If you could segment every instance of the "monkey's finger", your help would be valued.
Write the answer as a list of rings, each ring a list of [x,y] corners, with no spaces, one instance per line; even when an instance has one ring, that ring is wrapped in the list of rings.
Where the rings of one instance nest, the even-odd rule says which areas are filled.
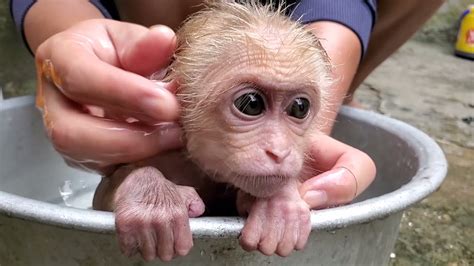
[[[119,122],[98,118],[82,112],[79,106],[65,97],[47,82],[43,87],[43,119],[49,136],[56,149],[70,160],[74,160],[78,163],[94,163],[105,166],[130,161],[136,161],[151,156],[168,149],[176,148],[181,146],[180,136],[182,130],[175,124],[165,124],[153,127]]]
[[[123,233],[117,232],[119,247],[121,251],[125,256],[130,257],[134,256],[138,251],[138,242],[133,233],[121,234]]]
[[[240,236],[239,239],[240,244],[244,250],[249,251],[253,251],[257,249],[259,243],[262,236],[263,227],[266,223],[265,216],[262,211],[267,206],[255,206],[255,205],[250,212]],[[262,202],[256,202],[255,204],[262,205]]]
[[[308,221],[300,221],[298,228],[298,232],[297,237],[298,235],[297,241],[295,245],[295,249],[297,250],[301,250],[305,247],[308,240],[309,236],[311,232],[311,228],[310,215],[308,215]]]
[[[258,245],[258,249],[264,254],[268,256],[273,255],[277,248],[279,242],[283,234],[282,226],[284,226],[284,222],[279,219],[272,218],[267,220],[267,222],[264,227],[263,232],[261,236],[261,240]]]
[[[300,222],[295,219],[289,219],[291,220],[286,220],[284,223],[284,231],[276,249],[276,252],[279,256],[286,257],[291,254],[291,253],[294,249],[298,238],[299,228],[299,223]]]
[[[179,194],[180,194],[187,208],[188,214],[189,217],[192,218],[200,216],[204,213],[205,209],[205,205],[199,195],[193,187],[185,186],[178,186],[179,190],[180,190]]]
[[[140,231],[140,241],[138,241],[140,244],[140,252],[144,260],[149,261],[151,261],[156,258],[156,237],[155,233],[152,229],[147,226],[141,230]]]
[[[193,246],[193,241],[192,234],[190,229],[189,220],[186,213],[184,211],[182,217],[175,220],[173,227],[173,232],[175,241],[174,246],[174,250],[177,255],[182,256],[187,255]]]
[[[164,221],[155,227],[157,242],[157,248],[156,252],[159,258],[163,261],[168,261],[172,260],[175,254],[174,249],[174,241],[175,243],[174,231],[169,221]]]
[[[263,214],[266,218],[266,222],[264,227],[262,228],[263,232],[261,238],[258,249],[265,255],[270,255],[274,254],[276,250],[278,245],[281,241],[285,231],[285,222],[286,216],[290,214],[283,211],[289,209],[279,205],[269,208]]]

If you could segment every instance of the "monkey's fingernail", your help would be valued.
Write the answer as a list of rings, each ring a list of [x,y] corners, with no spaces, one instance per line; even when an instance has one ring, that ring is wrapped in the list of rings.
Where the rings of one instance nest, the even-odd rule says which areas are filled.
[[[316,191],[309,191],[304,194],[303,199],[310,207],[311,208],[317,208],[326,205],[328,199],[327,194],[325,191],[318,190]]]

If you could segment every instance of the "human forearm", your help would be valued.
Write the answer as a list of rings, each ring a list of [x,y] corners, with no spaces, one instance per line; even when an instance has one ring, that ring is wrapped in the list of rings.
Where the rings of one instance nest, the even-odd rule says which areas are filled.
[[[329,134],[332,128],[333,122],[336,117],[338,111],[345,98],[357,69],[361,56],[361,44],[356,34],[348,28],[338,23],[327,21],[319,21],[308,25],[312,32],[320,39],[321,43],[328,55],[333,66],[333,75],[335,82],[331,88],[331,97],[328,110],[322,110],[322,116],[326,119],[323,132]]]
[[[104,17],[100,11],[92,4],[86,0],[70,0],[66,1],[60,0],[39,0],[31,7],[26,15],[24,23],[24,31],[26,40],[31,50],[35,53],[39,45],[52,35],[64,30],[77,23],[84,20]]]

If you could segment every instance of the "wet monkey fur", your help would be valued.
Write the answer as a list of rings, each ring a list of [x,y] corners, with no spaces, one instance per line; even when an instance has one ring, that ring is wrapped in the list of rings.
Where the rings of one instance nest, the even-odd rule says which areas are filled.
[[[111,175],[102,179],[94,198],[94,209],[115,211],[117,234],[122,252],[130,256],[138,252],[147,260],[158,258],[165,261],[188,254],[193,244],[188,218],[202,215],[204,211],[222,196],[222,183],[237,190],[236,205],[240,214],[248,217],[239,240],[245,251],[258,250],[264,254],[286,256],[294,250],[304,249],[310,232],[310,208],[300,195],[301,182],[325,171],[339,172],[344,171],[359,172],[343,158],[347,151],[360,152],[321,133],[319,129],[327,122],[318,112],[328,106],[331,81],[331,66],[326,54],[316,37],[302,26],[283,15],[282,8],[259,4],[255,1],[243,4],[232,1],[217,1],[211,3],[188,19],[177,33],[178,47],[167,79],[177,81],[179,85],[177,95],[182,107],[181,122],[184,132],[185,149],[160,155],[141,162],[124,165]],[[370,159],[365,155],[364,159],[370,164]]]

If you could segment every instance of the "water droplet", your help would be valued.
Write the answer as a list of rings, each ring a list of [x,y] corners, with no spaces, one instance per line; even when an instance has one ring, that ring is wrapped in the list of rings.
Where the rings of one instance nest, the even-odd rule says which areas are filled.
[[[84,180],[80,180],[79,183],[81,188],[84,189],[86,188],[86,184]]]
[[[59,192],[66,206],[70,206],[70,204],[66,201],[70,198],[69,197],[73,195],[74,193],[73,189],[71,187],[72,183],[71,180],[65,180],[59,187]]]

